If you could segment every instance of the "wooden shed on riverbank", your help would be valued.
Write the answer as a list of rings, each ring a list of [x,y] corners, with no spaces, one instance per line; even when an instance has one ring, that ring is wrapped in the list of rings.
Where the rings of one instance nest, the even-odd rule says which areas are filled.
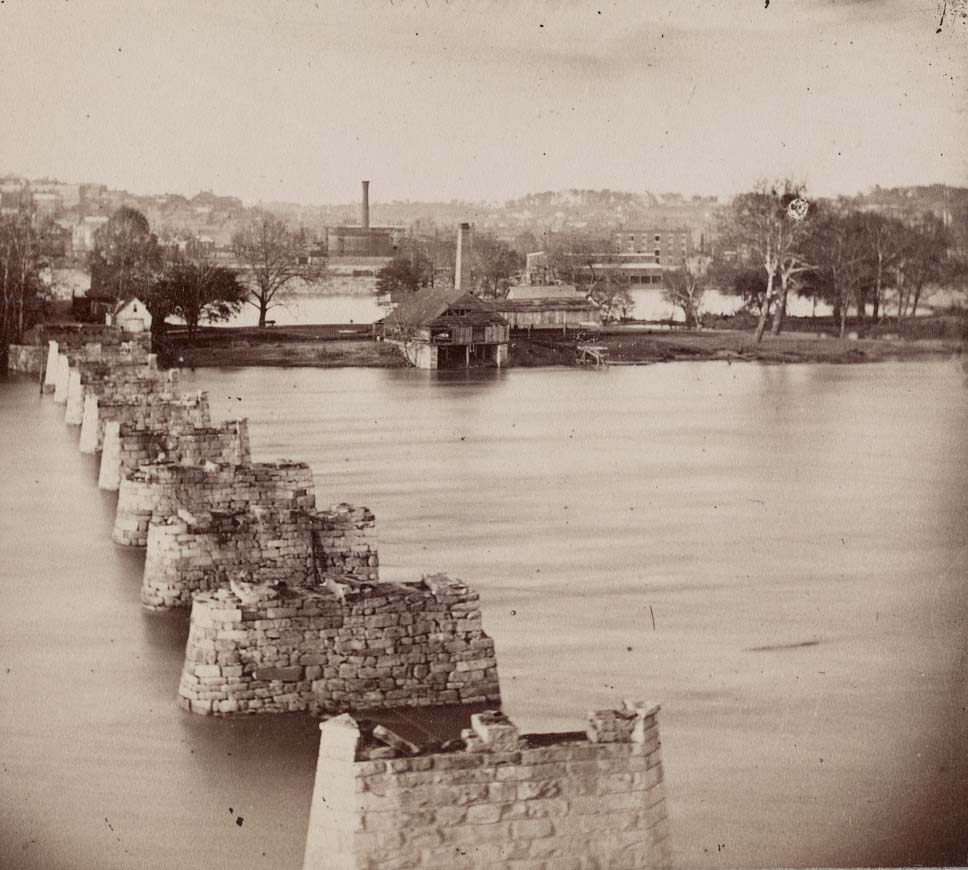
[[[400,301],[384,322],[384,339],[400,347],[411,364],[419,368],[504,367],[508,359],[509,326],[507,320],[489,303],[462,289],[428,288],[416,291]]]
[[[511,329],[576,329],[591,323],[601,324],[601,310],[598,303],[572,285],[525,285],[510,286],[506,297],[494,300],[494,307],[508,322]]]

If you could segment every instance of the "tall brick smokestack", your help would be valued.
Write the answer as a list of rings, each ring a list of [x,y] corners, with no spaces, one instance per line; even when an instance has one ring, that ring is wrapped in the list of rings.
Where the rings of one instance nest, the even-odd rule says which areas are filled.
[[[471,225],[467,223],[460,223],[457,244],[455,271],[455,289],[472,290],[471,276]]]
[[[368,193],[369,189],[369,180],[362,180],[362,200],[361,223],[363,229],[370,229],[369,208],[369,197]]]

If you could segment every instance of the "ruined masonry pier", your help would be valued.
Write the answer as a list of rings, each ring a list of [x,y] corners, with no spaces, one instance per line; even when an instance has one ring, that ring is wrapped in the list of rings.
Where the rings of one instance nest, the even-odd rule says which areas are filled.
[[[290,587],[317,587],[333,581],[377,582],[379,555],[366,536],[376,521],[368,509],[342,504],[330,510],[294,510],[254,505],[242,512],[204,512],[196,514],[181,508],[176,516],[153,520],[149,523],[142,593],[144,606],[156,610],[191,606],[193,593],[224,587],[226,575],[246,578],[248,582],[270,586],[285,582]]]
[[[135,393],[139,384],[125,384],[104,396],[90,395],[86,397],[80,433],[79,448],[83,453],[101,453],[107,424],[113,421],[129,424],[138,428],[179,428],[189,426],[207,427],[212,424],[207,394],[201,391],[186,395],[180,395],[177,389],[177,380],[171,377],[166,383],[143,384],[147,389],[142,393]]]
[[[270,597],[249,599],[229,589],[195,595],[179,693],[182,704],[194,712],[219,714],[311,710],[323,713],[398,707],[498,703],[500,699],[494,644],[482,629],[478,595],[460,582],[438,574],[413,584],[366,584],[336,595],[329,589],[288,591]]]
[[[170,460],[181,465],[203,465],[207,462],[238,465],[251,463],[251,455],[247,419],[226,421],[217,426],[192,425],[176,412],[170,414],[166,425],[160,424],[153,427],[138,424],[143,421],[123,422],[119,419],[105,420],[98,486],[103,489],[117,491],[122,479],[135,472],[141,466]]]
[[[117,544],[146,547],[149,522],[153,519],[163,519],[177,515],[179,510],[185,508],[192,511],[236,511],[246,509],[251,505],[272,505],[294,509],[315,507],[312,474],[308,464],[285,461],[237,465],[208,463],[203,466],[182,466],[168,462],[143,466],[121,481],[115,522],[112,538]]]
[[[588,868],[667,868],[671,861],[656,706],[626,702],[624,709],[592,711],[585,731],[520,735],[514,724],[498,711],[471,715],[471,727],[443,743],[401,739],[381,723],[379,714],[371,721],[359,721],[346,713],[321,724],[321,738],[303,870],[389,870],[395,868],[494,870],[584,870]]]

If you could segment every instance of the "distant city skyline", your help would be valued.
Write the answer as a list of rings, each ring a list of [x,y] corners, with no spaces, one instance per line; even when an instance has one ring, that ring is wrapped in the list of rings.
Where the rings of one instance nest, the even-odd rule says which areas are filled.
[[[140,195],[210,191],[254,202],[285,201],[308,205],[354,203],[362,177],[373,180],[372,201],[504,201],[535,192],[578,188],[727,197],[763,177],[794,176],[815,195],[853,194],[870,188],[939,183],[968,186],[968,93],[963,80],[968,32],[962,3],[949,4],[944,23],[936,0],[718,0],[697,4],[401,2],[346,4],[307,0],[276,8],[254,3],[159,1],[146,8],[111,0],[64,3],[5,4],[1,13],[8,41],[0,84],[8,134],[0,144],[0,170],[29,176],[102,183]]]

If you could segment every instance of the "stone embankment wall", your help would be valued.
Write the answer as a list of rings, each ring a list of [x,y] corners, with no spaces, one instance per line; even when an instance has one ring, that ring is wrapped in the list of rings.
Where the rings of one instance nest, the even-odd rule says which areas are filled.
[[[622,709],[591,712],[586,732],[518,736],[517,728],[498,712],[471,716],[472,725],[450,751],[403,744],[394,749],[347,714],[321,724],[321,739],[303,870],[375,870],[397,868],[499,870],[590,870],[594,868],[667,868],[671,862],[656,707],[638,704]]]
[[[105,423],[98,486],[103,489],[117,490],[121,479],[144,465],[167,460],[183,465],[204,465],[207,461],[222,464],[245,464],[252,462],[247,419],[224,422],[218,427],[193,427],[179,428],[170,421],[168,426],[151,429],[143,428],[116,420]]]
[[[102,399],[94,395],[86,397],[80,435],[79,448],[84,453],[102,452],[106,424],[113,421],[141,428],[158,428],[168,426],[178,428],[211,426],[211,417],[207,394],[202,391],[180,397],[173,385],[170,389],[164,382],[124,382],[124,390],[133,392],[140,387],[144,389],[143,394],[126,395],[118,399]]]
[[[378,581],[378,554],[367,539],[367,531],[373,528],[374,516],[366,509],[342,504],[329,511],[281,510],[257,506],[244,513],[203,513],[196,516],[182,509],[177,516],[149,523],[141,599],[147,608],[158,610],[191,605],[192,593],[224,587],[229,576],[244,576],[253,583],[271,585],[283,582],[290,587],[317,587],[329,578],[370,582]]]
[[[252,504],[294,509],[315,507],[312,473],[307,463],[281,462],[246,465],[230,465],[180,466],[173,463],[164,463],[143,467],[121,481],[115,522],[112,538],[117,543],[130,546],[146,546],[149,521],[153,519],[163,519],[177,515],[180,508],[193,512],[237,512],[245,510]]]
[[[34,345],[13,345],[9,345],[9,371],[30,374],[39,374],[42,370],[46,353],[42,347]]]
[[[478,595],[461,583],[439,575],[409,584],[382,584],[321,590],[284,590],[277,597],[244,602],[244,589],[195,594],[179,696],[184,707],[201,714],[261,713],[306,710],[337,712],[399,707],[486,703],[499,703],[500,696],[494,645],[482,629]]]

